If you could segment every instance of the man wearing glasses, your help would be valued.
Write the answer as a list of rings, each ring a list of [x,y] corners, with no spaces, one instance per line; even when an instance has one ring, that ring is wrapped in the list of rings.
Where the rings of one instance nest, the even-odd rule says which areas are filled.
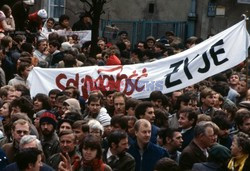
[[[30,123],[27,121],[23,119],[19,119],[13,123],[11,131],[12,132],[12,136],[13,142],[9,143],[6,144],[2,147],[4,151],[5,152],[8,159],[9,163],[13,163],[14,161],[14,159],[15,153],[16,155],[19,150],[19,145],[21,138],[25,135],[29,135],[30,133]]]

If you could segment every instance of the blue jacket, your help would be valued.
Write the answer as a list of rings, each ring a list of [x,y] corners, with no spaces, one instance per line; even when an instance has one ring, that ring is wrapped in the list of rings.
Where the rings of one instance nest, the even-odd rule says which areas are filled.
[[[164,157],[169,157],[169,156],[167,151],[161,147],[150,142],[148,144],[144,150],[143,153],[143,155],[141,156],[139,147],[137,143],[137,141],[135,141],[135,143],[131,145],[128,151],[135,159],[136,163],[136,167],[135,171],[153,171],[154,169],[154,167],[158,160],[159,160]]]
[[[157,144],[157,137],[159,128],[156,126],[152,124],[151,135],[150,142],[155,143],[153,144]]]

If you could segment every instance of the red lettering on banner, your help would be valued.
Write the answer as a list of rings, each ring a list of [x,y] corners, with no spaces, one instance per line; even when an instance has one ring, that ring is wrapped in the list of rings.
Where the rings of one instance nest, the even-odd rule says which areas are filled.
[[[98,69],[97,73],[100,75],[96,78],[92,78],[92,76],[88,75],[86,75],[82,78],[80,78],[79,74],[75,74],[75,78],[72,78],[68,79],[67,75],[62,73],[57,76],[55,80],[56,80],[56,84],[59,89],[64,90],[66,86],[68,86],[72,84],[78,88],[78,89],[82,91],[82,94],[85,99],[88,98],[88,91],[99,90],[104,91],[115,90],[124,92],[128,96],[133,94],[134,92],[135,91],[140,92],[144,90],[145,85],[139,86],[138,84],[141,78],[146,77],[148,76],[147,69],[143,68],[142,72],[139,76],[139,73],[135,70],[133,71],[131,75],[126,74],[122,74],[123,68],[123,66],[119,66],[109,69]],[[110,75],[106,73],[111,73],[117,71],[119,72],[115,75]],[[63,85],[62,81],[65,79],[67,84]],[[79,81],[81,86],[80,89],[79,87]],[[124,85],[123,91],[122,89],[122,85]]]

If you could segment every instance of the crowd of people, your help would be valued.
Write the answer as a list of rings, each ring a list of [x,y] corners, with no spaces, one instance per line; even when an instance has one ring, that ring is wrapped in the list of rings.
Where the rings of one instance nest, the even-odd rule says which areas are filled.
[[[91,91],[87,99],[83,98],[75,86],[69,85],[63,90],[51,89],[48,94],[38,93],[32,98],[29,91],[30,85],[27,80],[29,73],[34,66],[46,68],[62,68],[91,66],[122,65],[144,63],[171,57],[202,42],[201,38],[191,37],[184,41],[169,30],[159,40],[150,35],[145,41],[140,41],[132,47],[127,31],[120,31],[117,38],[111,42],[104,37],[99,37],[97,55],[90,57],[90,41],[80,45],[78,35],[63,36],[58,34],[57,30],[75,31],[91,29],[91,18],[85,14],[80,14],[80,20],[70,27],[70,18],[66,15],[60,16],[58,24],[53,18],[48,18],[46,10],[42,9],[29,14],[30,7],[34,4],[34,0],[19,0],[13,6],[3,5],[0,12],[0,59],[1,63],[0,74],[0,170],[50,171],[54,170],[65,171],[180,171],[188,170],[199,171],[250,171],[250,89],[248,89],[248,75],[245,63],[186,88],[165,94],[160,91],[153,91],[147,99],[137,99],[125,96],[121,91],[113,90],[103,92],[99,90]],[[19,35],[17,31],[21,31]]]

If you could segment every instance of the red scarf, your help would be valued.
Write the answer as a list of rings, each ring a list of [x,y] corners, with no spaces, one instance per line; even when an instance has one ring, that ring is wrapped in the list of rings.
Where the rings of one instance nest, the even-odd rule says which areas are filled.
[[[105,165],[102,160],[94,159],[90,161],[83,160],[83,168],[92,168],[93,171],[104,171],[104,167]]]

